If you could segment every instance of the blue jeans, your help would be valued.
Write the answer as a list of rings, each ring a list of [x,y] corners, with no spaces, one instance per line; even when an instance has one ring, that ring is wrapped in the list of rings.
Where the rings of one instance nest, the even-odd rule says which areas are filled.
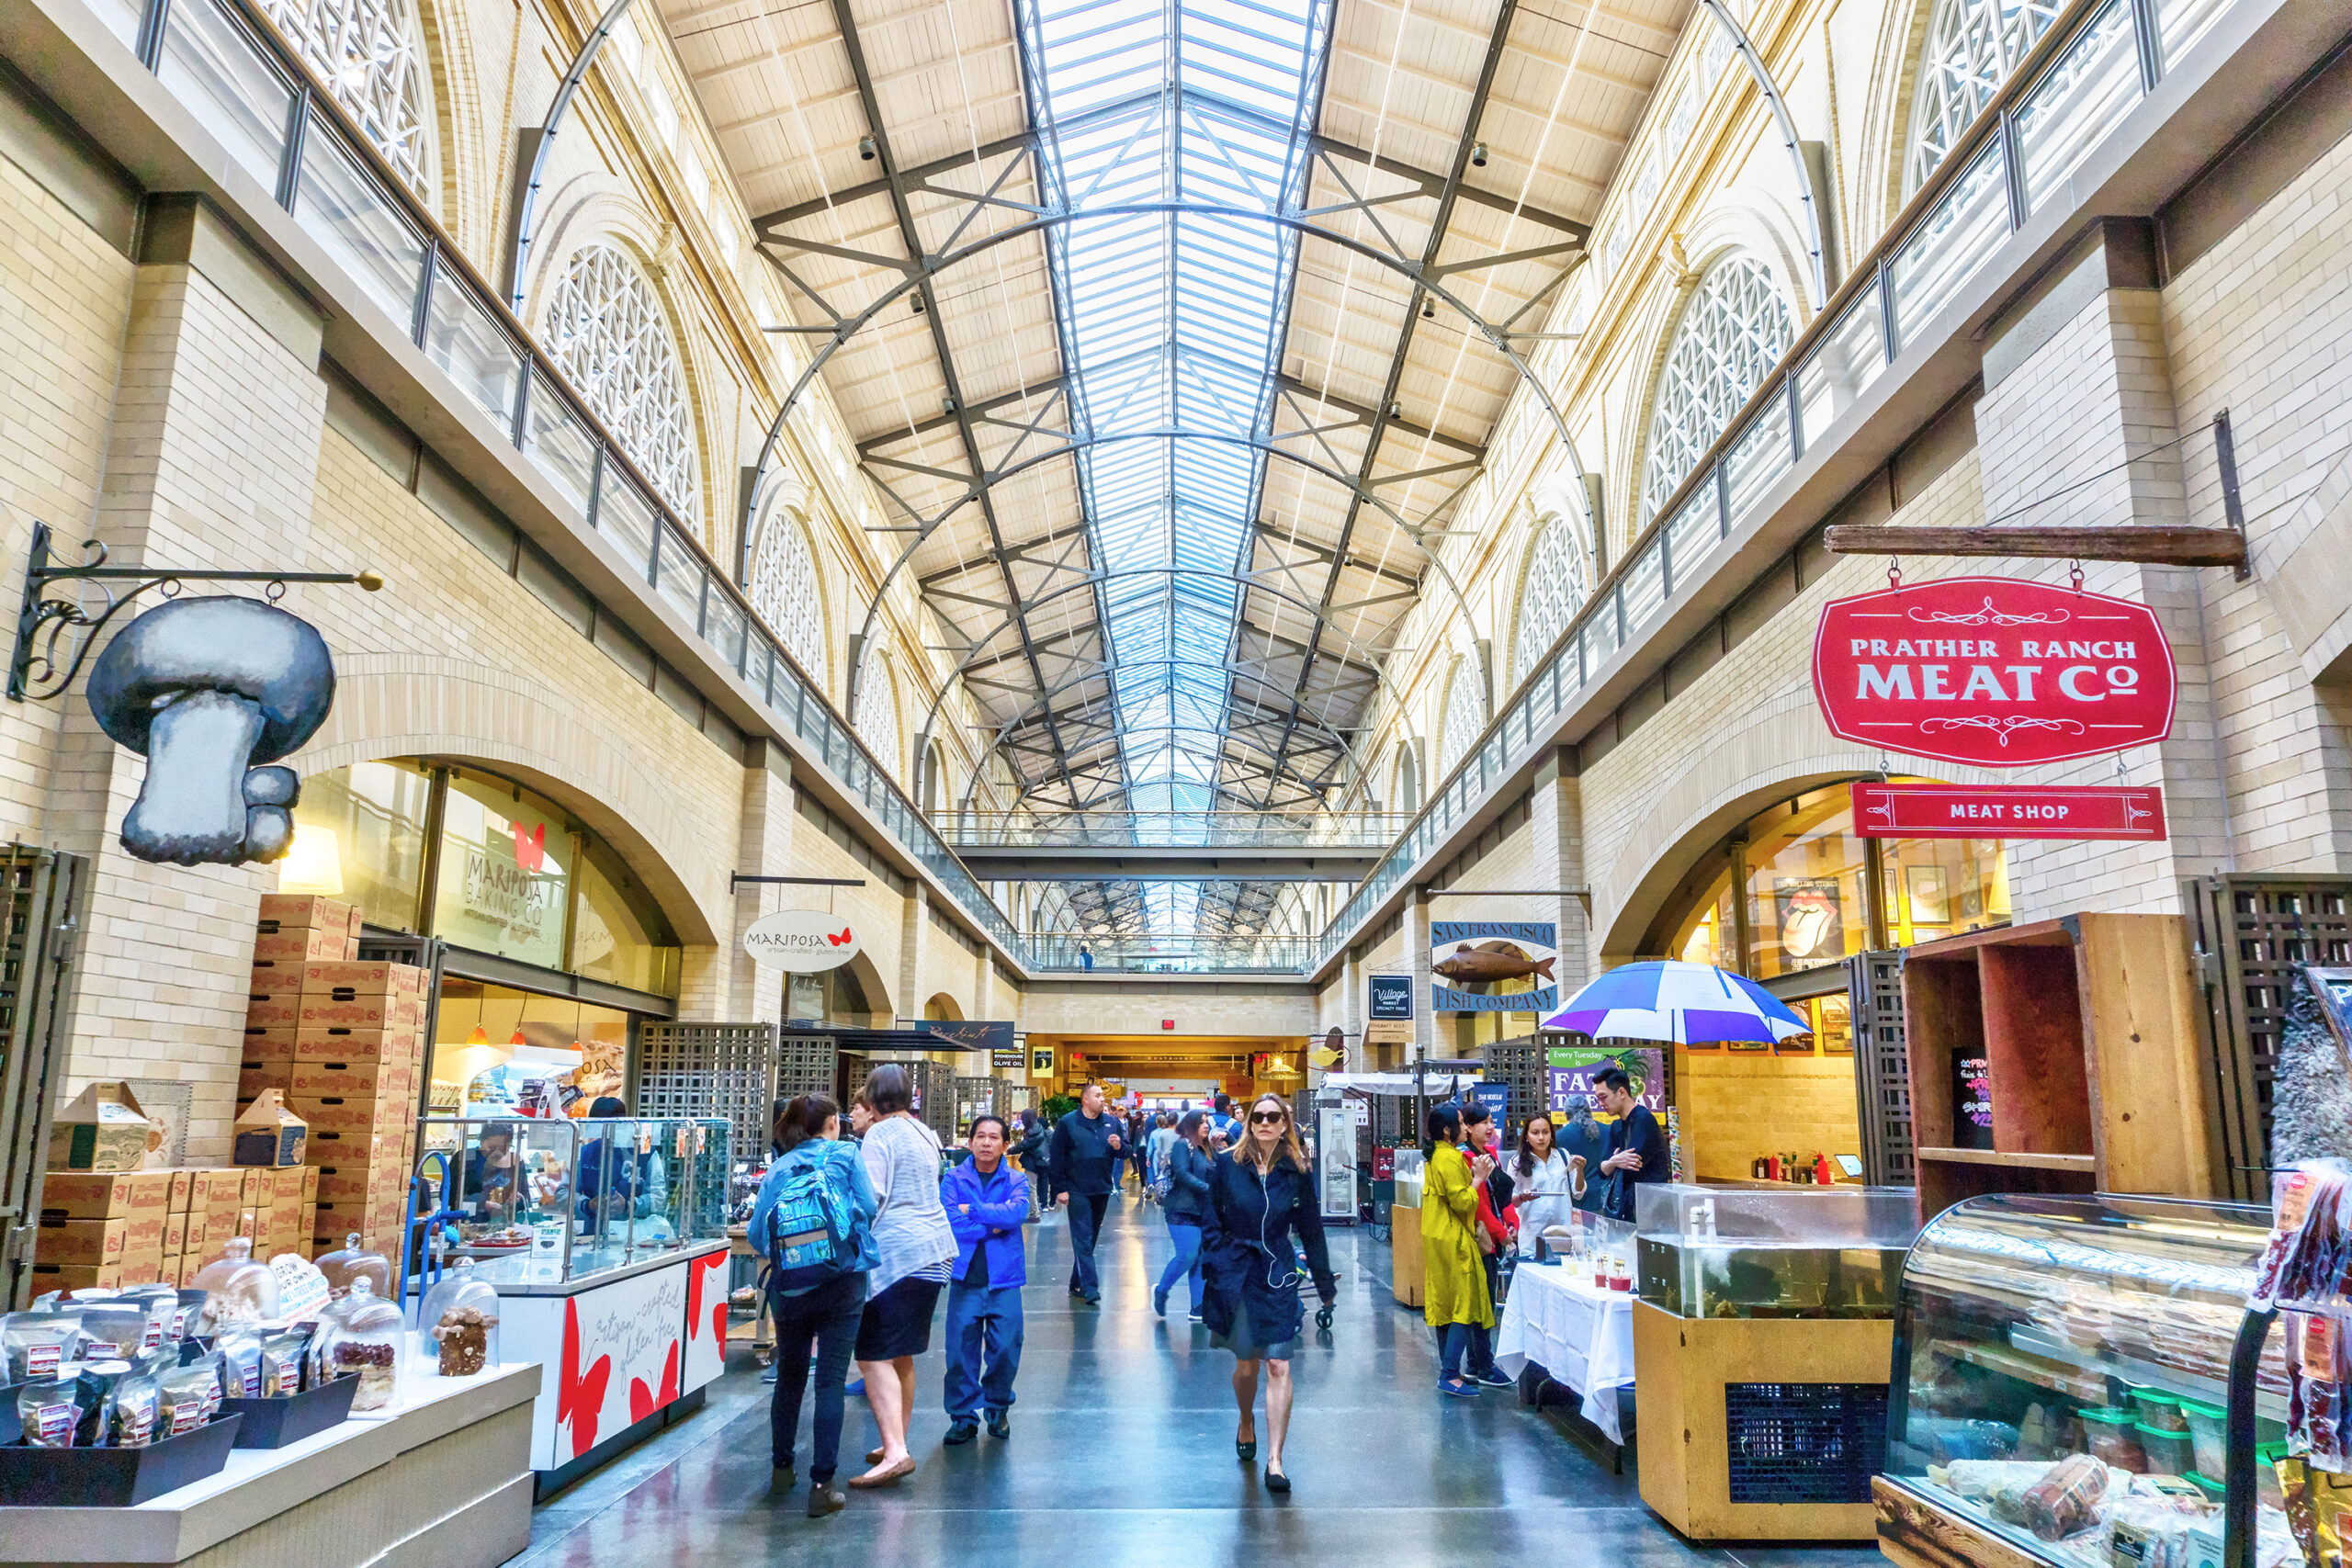
[[[1198,1224],[1181,1222],[1171,1218],[1168,1223],[1168,1230],[1175,1247],[1175,1254],[1164,1269],[1155,1293],[1165,1297],[1180,1278],[1189,1278],[1192,1312],[1196,1315],[1203,1310],[1204,1286],[1200,1257],[1203,1242],[1203,1228]]]
[[[1460,1376],[1466,1349],[1470,1373],[1475,1376],[1494,1366],[1490,1332],[1486,1325],[1454,1323],[1444,1325],[1441,1335],[1441,1378],[1449,1381]]]
[[[945,1411],[951,1421],[974,1421],[981,1411],[1003,1411],[1014,1402],[1013,1382],[1018,1371],[1024,1334],[1020,1286],[991,1288],[955,1283],[948,1290],[945,1330],[947,1360],[944,1392]]]
[[[772,1463],[778,1469],[790,1467],[804,1394],[811,1375],[811,1347],[815,1353],[815,1403],[809,1474],[813,1483],[828,1482],[835,1473],[843,1419],[844,1381],[865,1302],[865,1274],[845,1274],[803,1294],[771,1297],[775,1326],[774,1365],[778,1372],[772,1403]]]
[[[1068,1207],[1072,1259],[1071,1283],[1084,1297],[1099,1296],[1101,1289],[1094,1256],[1097,1236],[1109,1202],[1109,1193],[1071,1193]]]

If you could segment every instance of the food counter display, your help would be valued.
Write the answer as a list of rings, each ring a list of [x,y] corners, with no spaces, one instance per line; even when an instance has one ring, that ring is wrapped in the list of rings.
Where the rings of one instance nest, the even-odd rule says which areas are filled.
[[[1905,1251],[1918,1228],[1910,1190],[1831,1187],[1750,1190],[1658,1183],[1639,1188],[1635,1220],[1636,1292],[1633,1323],[1639,1416],[1636,1439],[1643,1501],[1684,1535],[1704,1540],[1869,1540],[1873,1533],[1871,1478],[1881,1467],[1895,1298]]]
[[[2304,1556],[2296,1535],[2318,1524],[2338,1540],[2330,1501],[2352,1495],[2286,1452],[2290,1406],[2288,1340],[2246,1307],[2271,1229],[2264,1207],[2158,1199],[2004,1195],[1975,1198],[1944,1212],[1921,1234],[1901,1277],[1897,1357],[1885,1470],[1875,1485],[1883,1551],[1906,1566],[1968,1559],[2060,1567],[2274,1568]],[[2229,1475],[2232,1395],[2244,1419],[2242,1476]],[[2239,1504],[2239,1555],[2225,1554],[2227,1501]],[[2324,1354],[2337,1357],[2331,1327]]]
[[[508,1363],[540,1361],[548,1373],[534,1406],[531,1460],[544,1495],[701,1404],[703,1388],[721,1371],[727,1330],[729,1127],[725,1120],[428,1118],[419,1123],[421,1201],[433,1205],[428,1258],[411,1280],[413,1296],[461,1270],[497,1293],[499,1356]],[[451,1325],[424,1322],[421,1302],[413,1312],[420,1337]]]

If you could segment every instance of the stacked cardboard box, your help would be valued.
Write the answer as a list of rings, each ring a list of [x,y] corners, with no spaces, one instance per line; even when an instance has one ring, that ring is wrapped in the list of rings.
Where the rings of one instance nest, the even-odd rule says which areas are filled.
[[[261,1259],[288,1252],[311,1256],[318,1177],[313,1167],[289,1168],[195,1168],[109,1173],[51,1171],[44,1178],[34,1269],[36,1292],[130,1285],[155,1281],[184,1285],[207,1263],[221,1256],[229,1238],[245,1235]]]
[[[414,966],[356,961],[357,920],[334,900],[279,896],[264,898],[240,1087],[241,1104],[273,1086],[282,1091],[287,1107],[308,1123],[306,1168],[314,1173],[316,1211],[307,1238],[316,1252],[340,1248],[354,1231],[372,1248],[396,1254],[403,1220],[424,1050],[424,971]]]

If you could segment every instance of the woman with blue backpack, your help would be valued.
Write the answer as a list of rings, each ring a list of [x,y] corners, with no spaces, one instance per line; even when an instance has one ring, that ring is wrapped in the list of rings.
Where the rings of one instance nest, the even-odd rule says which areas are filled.
[[[774,1140],[778,1151],[758,1195],[748,1231],[769,1261],[768,1292],[775,1325],[775,1390],[772,1404],[773,1488],[788,1491],[794,1480],[794,1445],[814,1348],[815,1397],[808,1516],[818,1518],[843,1508],[847,1495],[833,1485],[843,1419],[845,1375],[865,1306],[868,1272],[881,1261],[871,1226],[880,1205],[857,1145],[840,1140],[841,1117],[833,1100],[814,1093],[788,1100],[775,1117]]]

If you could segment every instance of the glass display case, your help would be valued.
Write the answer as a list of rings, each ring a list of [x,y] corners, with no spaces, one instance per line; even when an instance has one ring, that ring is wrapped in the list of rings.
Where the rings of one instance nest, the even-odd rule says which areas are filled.
[[[420,1170],[439,1208],[434,1247],[443,1260],[472,1259],[477,1278],[492,1285],[572,1281],[660,1258],[695,1241],[726,1239],[729,1125],[722,1119],[629,1118],[569,1119],[464,1117],[424,1119],[419,1127]]]
[[[1674,1184],[1639,1185],[1634,1225],[1639,1297],[1662,1311],[1684,1318],[1883,1319],[1892,1317],[1906,1249],[1918,1231],[1915,1193],[1909,1189],[1853,1187],[1747,1189]]]
[[[1394,1204],[1415,1208],[1422,1205],[1427,1160],[1419,1149],[1411,1147],[1399,1147],[1395,1150],[1393,1171],[1395,1185]]]
[[[1921,1501],[2040,1562],[2090,1568],[2123,1563],[2222,1563],[2232,1361],[2271,1219],[2267,1208],[2165,1199],[2000,1195],[1969,1200],[1939,1214],[1920,1235],[1901,1274],[1885,1472],[1895,1491],[1881,1512],[1894,1541],[1918,1530],[1949,1538],[1951,1524],[1929,1517]],[[2275,1568],[2296,1552],[2277,1472],[2267,1462],[2254,1469],[2254,1553],[2236,1562]],[[2263,1444],[2286,1436],[2288,1374],[2279,1336],[2272,1333],[2252,1366],[2253,1438]]]

